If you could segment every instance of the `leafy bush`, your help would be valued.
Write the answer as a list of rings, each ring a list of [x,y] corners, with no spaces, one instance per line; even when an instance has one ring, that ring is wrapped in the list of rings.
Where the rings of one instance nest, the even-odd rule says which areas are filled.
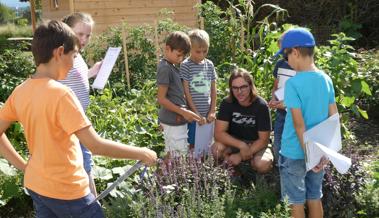
[[[369,86],[367,83],[363,73],[358,72],[358,63],[355,58],[356,56],[355,49],[347,43],[352,42],[353,38],[346,37],[344,33],[334,34],[334,39],[329,41],[331,46],[320,46],[318,51],[316,64],[330,76],[333,81],[335,92],[337,106],[340,114],[342,114],[342,126],[346,137],[348,132],[346,126],[344,125],[349,119],[349,113],[352,112],[357,116],[369,119],[366,111],[359,107],[357,103],[361,98],[367,98],[367,96],[371,96],[371,91]]]
[[[18,49],[7,49],[1,52],[0,59],[0,102],[4,102],[8,97],[16,86],[20,84],[21,82],[27,78],[27,76],[34,72],[35,67],[33,61],[31,54],[27,52],[23,52]]]
[[[122,192],[130,194],[123,197],[113,198],[108,201],[105,207],[109,217],[215,217],[244,217],[248,216],[273,217],[289,217],[289,211],[287,206],[278,204],[277,200],[271,201],[266,198],[265,203],[261,204],[257,203],[258,198],[262,200],[263,193],[268,194],[271,192],[264,187],[259,186],[254,189],[239,189],[233,186],[229,178],[230,177],[228,169],[222,166],[215,166],[212,158],[202,161],[193,159],[191,156],[174,158],[167,163],[161,163],[153,174],[149,174],[142,180],[136,179],[130,184],[134,184],[127,190],[122,190]]]
[[[369,182],[367,183],[365,187],[359,195],[357,199],[358,202],[360,206],[361,210],[357,211],[361,218],[362,217],[379,217],[379,161],[377,160],[376,160],[371,163],[370,164],[367,170],[370,172]]]
[[[99,133],[103,137],[142,147],[143,145],[154,149],[158,152],[163,150],[163,141],[162,134],[159,133],[158,117],[157,112],[155,82],[147,80],[141,90],[132,89],[131,91],[126,93],[121,97],[114,96],[114,92],[108,89],[104,89],[104,91],[93,96],[91,96],[91,103],[87,112],[87,115],[91,121],[94,127]]]

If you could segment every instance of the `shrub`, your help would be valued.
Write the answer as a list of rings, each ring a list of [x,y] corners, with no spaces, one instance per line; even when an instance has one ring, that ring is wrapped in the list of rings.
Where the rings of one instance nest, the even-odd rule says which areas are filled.
[[[370,175],[368,179],[369,181],[368,182],[362,191],[357,198],[357,200],[360,206],[360,210],[358,211],[359,217],[379,217],[379,160],[374,160],[376,161],[372,161],[367,169],[370,173],[369,172]]]
[[[353,156],[352,161],[352,165],[349,170],[346,174],[342,174],[338,173],[335,169],[329,166],[324,170],[326,171],[324,179],[323,190],[324,195],[322,199],[324,208],[324,217],[355,217],[359,209],[359,204],[356,197],[361,193],[367,182],[366,171],[362,165],[360,160]]]
[[[129,188],[126,190],[119,190],[125,194],[121,197],[109,199],[105,206],[108,217],[221,217],[245,217],[249,216],[272,217],[289,217],[289,210],[286,204],[281,205],[278,201],[267,197],[272,195],[271,190],[261,182],[254,188],[243,189],[242,187],[235,187],[230,181],[230,173],[228,169],[223,166],[214,166],[214,160],[210,158],[203,161],[193,159],[191,156],[187,157],[182,157],[172,159],[167,163],[161,163],[154,173],[150,173],[141,180],[134,178],[134,180],[126,182],[130,186],[123,186]]]
[[[25,52],[20,51],[22,50],[16,49],[5,49],[0,56],[0,102],[4,102],[8,97],[16,86],[20,84],[21,82],[27,78],[27,76],[34,72],[34,68],[35,69],[31,53]]]

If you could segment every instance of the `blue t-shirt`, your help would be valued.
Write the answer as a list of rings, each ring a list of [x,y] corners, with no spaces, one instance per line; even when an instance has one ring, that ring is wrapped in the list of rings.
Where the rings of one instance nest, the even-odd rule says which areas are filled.
[[[329,104],[335,103],[335,94],[332,81],[329,76],[322,72],[298,72],[295,76],[287,80],[285,87],[285,94],[284,101],[288,111],[286,116],[282,138],[282,145],[280,153],[287,158],[296,159],[304,159],[304,153],[297,136],[294,126],[291,112],[289,111],[293,108],[301,109],[306,129],[307,130],[318,124],[328,118],[329,108]]]

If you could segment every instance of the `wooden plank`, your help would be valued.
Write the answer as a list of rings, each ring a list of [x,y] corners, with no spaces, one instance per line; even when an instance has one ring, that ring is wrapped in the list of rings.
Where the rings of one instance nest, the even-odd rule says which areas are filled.
[[[106,30],[110,27],[112,26],[116,26],[121,24],[121,22],[117,22],[119,23],[106,24],[102,23],[96,23],[94,28],[94,32],[95,34],[100,33]],[[196,20],[192,20],[194,21],[186,21],[178,22],[181,24],[191,28],[198,28],[198,24]],[[140,26],[144,24],[154,25],[153,24],[154,21],[153,20],[149,22],[144,22],[136,21],[132,22],[128,21],[128,25],[133,26]]]
[[[127,20],[128,23],[139,23],[141,24],[146,23],[153,24],[155,18],[157,17],[153,16],[142,16],[140,17],[136,16],[130,17],[126,16],[124,17],[116,18],[112,17],[108,17],[103,19],[102,18],[98,19],[97,17],[94,17],[96,25],[97,24],[118,24],[124,21],[125,20]],[[180,17],[176,19],[173,19],[173,21],[182,24],[180,23],[192,22],[197,24],[197,19],[193,17]]]
[[[102,9],[123,8],[146,8],[151,7],[166,8],[178,6],[185,6],[194,7],[196,3],[196,1],[178,1],[168,0],[152,1],[148,1],[144,0],[146,1],[133,1],[131,4],[130,1],[95,1],[91,2],[77,1],[75,3],[75,8],[78,9],[97,9],[95,8]]]
[[[146,8],[140,8],[142,9],[134,8],[122,8],[102,9],[94,9],[82,8],[84,9],[77,8],[76,10],[80,11],[84,11],[91,14],[93,16],[105,16],[126,15],[137,15],[154,14],[158,14],[162,8],[153,7],[150,7]],[[175,14],[190,13],[196,14],[196,10],[195,8],[185,7],[171,7],[173,8],[168,8],[168,10],[172,10]]]
[[[55,19],[58,20],[62,19],[62,18],[70,13],[71,12],[67,10],[64,10],[60,11],[55,11],[43,12],[42,15],[42,19],[47,20],[51,20]]]

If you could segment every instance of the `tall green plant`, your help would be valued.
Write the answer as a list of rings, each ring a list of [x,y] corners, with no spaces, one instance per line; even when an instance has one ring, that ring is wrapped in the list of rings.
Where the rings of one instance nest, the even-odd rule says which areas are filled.
[[[367,96],[371,96],[371,91],[369,86],[366,81],[366,79],[361,72],[358,71],[358,63],[356,60],[356,53],[354,48],[348,44],[354,39],[346,36],[343,32],[338,34],[333,34],[334,39],[329,40],[330,46],[320,46],[319,49],[316,62],[318,66],[328,74],[329,74],[332,79],[334,84],[336,100],[339,112],[342,114],[342,121],[344,123],[348,122],[349,117],[347,112],[353,112],[356,116],[368,119],[367,112],[361,108],[357,103],[360,98],[364,98]],[[343,128],[346,134],[347,129],[343,124]]]

